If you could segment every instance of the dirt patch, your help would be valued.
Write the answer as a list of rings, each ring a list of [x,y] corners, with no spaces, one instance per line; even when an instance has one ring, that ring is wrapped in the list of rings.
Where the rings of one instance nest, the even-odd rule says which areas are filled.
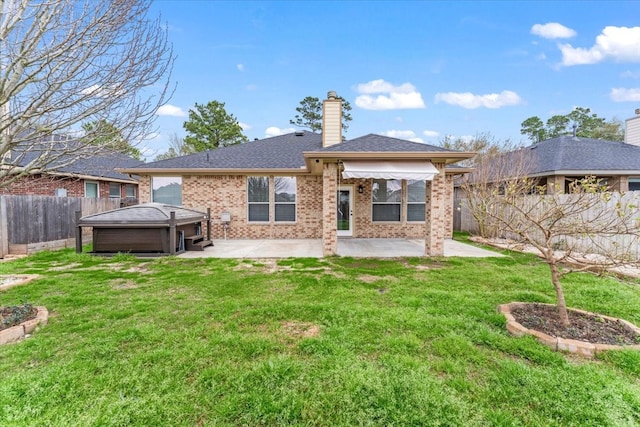
[[[640,335],[621,322],[608,319],[595,315],[569,310],[570,327],[564,327],[560,321],[556,306],[532,303],[512,308],[511,313],[515,320],[526,328],[545,333],[550,336],[587,342],[594,344],[625,345],[640,345]]]
[[[121,279],[117,279],[110,281],[110,285],[115,289],[118,290],[122,290],[133,289],[138,288],[138,286],[135,282],[131,280]]]
[[[30,275],[0,275],[0,291],[8,289],[12,287],[27,284],[36,279],[40,277],[39,275],[32,274]]]
[[[374,283],[382,280],[389,281],[397,281],[397,278],[392,276],[381,276],[365,275],[361,275],[357,277],[358,280],[367,283]]]
[[[320,326],[307,322],[302,322],[289,321],[281,323],[284,333],[290,337],[305,338],[310,338],[319,336],[321,330]]]

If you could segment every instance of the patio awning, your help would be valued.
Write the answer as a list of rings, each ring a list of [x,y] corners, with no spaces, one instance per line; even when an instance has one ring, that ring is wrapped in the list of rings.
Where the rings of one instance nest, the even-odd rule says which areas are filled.
[[[366,178],[389,179],[422,180],[432,180],[439,172],[430,161],[343,161],[344,169],[341,176],[345,179],[350,178]]]

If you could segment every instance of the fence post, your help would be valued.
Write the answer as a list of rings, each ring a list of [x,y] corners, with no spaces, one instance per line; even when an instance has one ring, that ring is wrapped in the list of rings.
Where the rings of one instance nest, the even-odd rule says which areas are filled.
[[[81,211],[76,211],[75,214],[75,224],[74,222],[75,227],[76,249],[76,253],[81,253],[82,251],[82,227],[79,225],[81,216]]]
[[[4,196],[0,196],[0,259],[9,254],[8,246],[8,224],[7,217],[6,200]]]

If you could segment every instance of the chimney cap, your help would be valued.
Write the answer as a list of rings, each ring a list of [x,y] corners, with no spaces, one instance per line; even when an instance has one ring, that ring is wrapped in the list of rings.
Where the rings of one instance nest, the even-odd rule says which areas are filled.
[[[635,113],[636,115],[640,115],[640,108],[636,108],[638,109],[635,109]]]
[[[328,99],[336,99],[338,98],[337,93],[336,91],[328,91],[327,96]]]

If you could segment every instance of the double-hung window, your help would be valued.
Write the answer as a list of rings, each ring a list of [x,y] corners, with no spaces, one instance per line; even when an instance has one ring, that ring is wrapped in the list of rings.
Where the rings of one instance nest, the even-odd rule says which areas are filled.
[[[274,191],[275,213],[275,222],[294,222],[296,219],[296,177],[282,177],[276,176],[274,179]]]
[[[425,221],[425,217],[426,185],[425,181],[415,180],[409,180],[407,183],[407,221],[418,221],[422,222]]]
[[[120,198],[121,196],[121,184],[117,183],[110,183],[109,186],[109,197],[112,198]]]
[[[402,190],[402,180],[396,180],[374,179],[372,189],[372,220],[375,222],[387,221],[392,222],[400,222],[401,218]]]
[[[269,222],[269,176],[248,176],[247,181],[248,207],[248,222]]]

